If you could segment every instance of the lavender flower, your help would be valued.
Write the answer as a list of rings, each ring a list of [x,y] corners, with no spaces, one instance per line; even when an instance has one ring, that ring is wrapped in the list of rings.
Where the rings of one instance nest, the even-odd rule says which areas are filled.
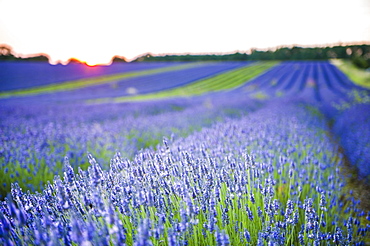
[[[135,246],[147,246],[153,245],[150,239],[150,228],[151,224],[149,219],[143,219],[139,225],[138,229],[138,233],[137,233],[135,242],[134,243]]]
[[[230,245],[229,237],[226,233],[225,231],[221,231],[221,232],[217,230],[215,233],[216,240],[216,244],[220,246],[225,246]]]

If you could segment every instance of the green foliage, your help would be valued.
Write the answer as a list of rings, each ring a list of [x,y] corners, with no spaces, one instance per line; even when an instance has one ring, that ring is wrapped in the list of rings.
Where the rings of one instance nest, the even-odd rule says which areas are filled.
[[[370,72],[360,69],[351,62],[349,60],[341,59],[334,59],[330,61],[340,69],[343,73],[347,75],[349,79],[358,85],[363,87],[370,88]]]
[[[364,59],[368,62],[370,55],[370,45],[364,45],[351,45],[327,47],[300,47],[296,46],[290,47],[280,47],[270,50],[259,50],[254,48],[248,53],[243,53],[237,52],[233,54],[207,55],[173,55],[155,56],[151,54],[146,54],[134,60],[133,62],[139,62],[143,61],[147,62],[168,61],[237,61],[244,60],[242,61],[251,60],[316,60],[339,59]]]
[[[198,61],[243,61],[248,60],[248,55],[244,53],[241,53],[237,52],[233,54],[217,55],[216,54],[210,55],[212,54],[206,55],[189,55],[191,54],[183,55],[173,55],[157,56],[153,56],[153,55],[149,53],[137,58],[137,59],[133,60],[133,62],[140,62],[144,61],[147,62],[168,61],[176,61],[174,62],[183,61],[187,61],[185,62],[193,61],[191,62]]]
[[[24,58],[15,56],[13,51],[11,47],[7,45],[3,44],[1,44],[0,47],[0,61],[28,61],[45,62],[49,62],[49,60],[48,55],[44,54],[40,54],[36,56],[33,56]]]
[[[112,60],[113,63],[116,63],[119,62],[117,63],[122,62],[127,62],[126,58],[121,56],[114,56]]]
[[[370,59],[365,59],[364,57],[360,56],[356,56],[351,59],[351,60],[353,64],[357,67],[362,69],[366,69],[370,67]]]
[[[362,44],[364,45],[345,45],[321,47],[301,47],[297,46],[289,47],[277,47],[276,49],[268,50],[258,50],[253,48],[248,52],[240,52],[238,51],[232,54],[217,54],[195,55],[188,54],[180,55],[173,55],[155,56],[149,53],[142,55],[131,62],[140,62],[177,61],[185,61],[189,62],[202,61],[235,61],[258,60],[316,60],[339,59],[352,59],[354,64],[360,68],[369,68],[370,64],[369,60],[370,54],[370,45]],[[0,45],[0,60],[23,61],[48,61],[47,55],[42,54],[36,57],[22,58],[14,56],[13,52],[11,47],[6,45]],[[126,58],[121,56],[114,56],[111,62],[127,62]],[[72,58],[69,62],[81,62]]]

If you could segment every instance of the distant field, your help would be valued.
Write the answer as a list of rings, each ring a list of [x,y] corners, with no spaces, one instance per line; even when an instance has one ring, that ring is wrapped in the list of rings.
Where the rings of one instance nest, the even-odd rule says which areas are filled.
[[[29,77],[29,82],[26,77],[20,80],[14,80],[13,84],[23,83],[26,88],[17,90],[0,91],[0,98],[4,98],[14,96],[30,96],[34,95],[60,93],[57,97],[64,97],[68,100],[75,98],[94,97],[119,96],[145,93],[159,91],[187,84],[197,80],[243,66],[247,66],[249,62],[240,62],[218,63],[186,63],[178,65],[175,63],[171,66],[167,63],[160,63],[156,66],[162,65],[162,68],[146,69],[144,67],[157,67],[152,65],[143,66],[140,62],[135,66],[128,66],[132,70],[141,70],[139,71],[129,71],[118,73],[109,74],[83,79],[53,83],[47,85],[30,87],[30,81],[34,81],[34,77]],[[8,70],[8,73],[18,74],[14,63],[13,70]],[[122,67],[123,71],[127,70]],[[6,87],[6,84],[2,87]]]
[[[277,62],[260,62],[262,63],[253,64],[249,66],[240,68],[230,71],[216,75],[210,76],[209,78],[201,79],[177,88],[169,90],[164,90],[156,93],[140,95],[136,96],[124,97],[118,97],[110,99],[101,99],[94,101],[88,101],[92,103],[106,102],[111,100],[115,102],[141,101],[146,100],[153,100],[176,97],[187,97],[199,95],[212,92],[224,91],[233,89],[246,83],[251,79],[259,75],[267,70],[277,64]]]
[[[246,84],[238,90],[245,94],[254,95],[259,94],[269,98],[288,96],[299,98],[309,102],[322,102],[324,101],[329,104],[337,98],[340,98],[353,89],[357,88],[355,84],[350,80],[334,66],[327,62],[286,62],[282,63]]]
[[[18,61],[14,62],[8,61],[0,61],[0,77],[1,81],[0,86],[0,91],[10,91],[26,89],[36,87],[48,86],[48,85],[83,79],[105,76],[120,73],[129,73],[168,67],[171,66],[177,66],[185,63],[177,62],[140,63],[115,63],[109,66],[99,66],[89,67],[83,64],[75,63],[71,63],[67,65],[52,65],[42,62],[24,62]]]
[[[262,62],[258,63],[234,62],[189,63],[162,63],[158,62],[148,63],[122,64],[116,67],[68,68],[62,73],[64,67],[48,67],[44,64],[40,65],[36,63],[35,67],[27,67],[26,63],[0,63],[2,70],[1,79],[7,82],[0,84],[0,98],[18,97],[43,95],[41,101],[48,101],[58,97],[58,101],[83,100],[89,100],[89,103],[137,101],[157,99],[172,97],[200,95],[206,93],[234,89],[240,86],[244,86],[243,91],[253,90],[255,97],[265,98],[272,91],[275,95],[282,95],[294,91],[293,87],[299,86],[298,91],[302,91],[305,86],[310,86],[314,89],[314,97],[321,101],[320,88],[326,88],[335,93],[339,94],[353,85],[353,81],[360,86],[369,87],[369,73],[357,70],[345,61],[337,60],[332,62],[348,76],[348,78],[326,62],[313,62],[310,66],[299,67],[306,62],[284,62],[284,67],[269,71],[278,62]],[[87,78],[62,81],[72,75],[76,77],[86,76]],[[270,92],[258,91],[254,89],[263,89],[270,88]],[[339,81],[339,87],[332,86],[333,81]],[[256,82],[245,84],[246,82],[257,77]],[[316,80],[324,81],[316,84]],[[303,82],[295,83],[296,79]],[[89,68],[92,72],[85,72]],[[36,73],[42,75],[32,76]],[[81,70],[79,76],[77,70]],[[20,89],[10,90],[17,87]]]
[[[0,93],[0,98],[4,98],[12,96],[24,96],[58,92],[59,91],[66,91],[78,89],[90,86],[102,84],[109,83],[124,79],[133,77],[149,75],[159,73],[181,69],[199,65],[198,63],[192,64],[182,64],[182,65],[158,68],[141,71],[127,72],[110,74],[96,77],[79,79],[78,80],[66,81],[59,82],[57,83],[53,82],[43,86],[36,86],[32,87],[28,86],[29,88],[3,92]],[[18,83],[17,79],[14,83]],[[33,80],[33,77],[28,79]]]

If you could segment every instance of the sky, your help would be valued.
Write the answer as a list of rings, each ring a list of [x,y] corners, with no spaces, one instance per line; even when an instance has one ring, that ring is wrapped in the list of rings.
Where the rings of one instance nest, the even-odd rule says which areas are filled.
[[[6,44],[12,47],[14,52],[23,56],[39,53],[49,54],[51,63],[64,62],[73,57],[92,65],[107,63],[116,55],[123,56],[129,60],[146,53],[159,54],[191,54],[248,52],[251,48],[264,49],[291,45],[309,46],[359,42],[370,43],[370,0],[225,0],[221,1],[215,0],[103,0],[98,1],[90,0],[0,0],[1,11],[0,18],[0,44]]]

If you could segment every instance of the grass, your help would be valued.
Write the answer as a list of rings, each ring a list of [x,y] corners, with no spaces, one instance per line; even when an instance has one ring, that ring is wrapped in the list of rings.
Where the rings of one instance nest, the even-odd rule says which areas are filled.
[[[87,100],[88,103],[121,102],[137,101],[156,100],[165,98],[182,97],[187,97],[199,95],[211,92],[215,92],[229,90],[234,89],[242,85],[265,71],[278,64],[278,62],[272,61],[268,62],[261,62],[254,65],[249,65],[245,67],[239,68],[217,75],[204,79],[196,81],[192,83],[178,88],[167,90],[162,91],[155,93],[141,95],[120,97],[114,98],[105,98],[94,100]]]
[[[110,75],[99,76],[91,78],[81,79],[68,81],[42,86],[35,87],[26,89],[15,90],[4,92],[0,92],[0,98],[6,98],[14,96],[25,96],[41,94],[50,93],[61,91],[65,91],[78,89],[90,86],[103,84],[118,81],[124,79],[135,77],[150,75],[166,72],[184,69],[204,65],[208,63],[190,63],[181,65],[166,67],[162,68],[150,69],[142,71],[127,72]]]
[[[335,59],[331,60],[332,65],[333,64],[337,67],[344,73],[355,83],[360,86],[370,89],[370,72],[358,68],[354,65],[348,60],[338,59]]]

